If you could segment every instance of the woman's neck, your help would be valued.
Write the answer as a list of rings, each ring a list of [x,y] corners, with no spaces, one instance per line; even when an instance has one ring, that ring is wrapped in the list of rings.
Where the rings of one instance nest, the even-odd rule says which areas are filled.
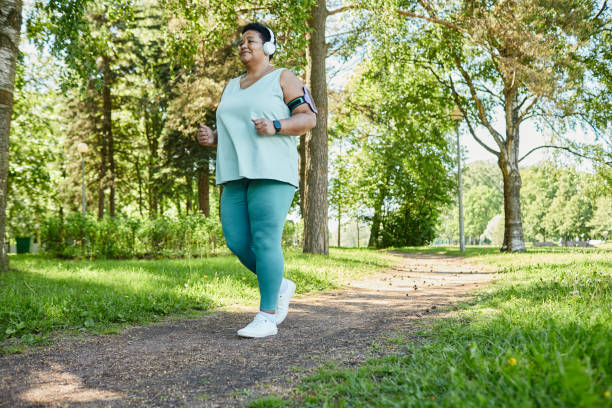
[[[265,61],[255,64],[249,64],[246,66],[247,70],[247,76],[250,78],[257,78],[264,74],[272,68],[272,67],[269,62],[270,61]]]

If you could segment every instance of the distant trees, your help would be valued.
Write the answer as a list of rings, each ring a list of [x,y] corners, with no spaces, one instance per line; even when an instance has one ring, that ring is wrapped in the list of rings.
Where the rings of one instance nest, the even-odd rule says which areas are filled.
[[[598,188],[601,182],[596,173],[583,172],[551,161],[544,162],[521,169],[523,182],[521,201],[523,216],[525,240],[538,242],[581,239],[604,239],[612,235],[612,191]],[[497,233],[497,217],[502,214],[502,194],[499,188],[495,188],[497,172],[491,174],[491,177],[482,177],[486,168],[494,169],[494,164],[489,162],[474,162],[467,166],[465,174],[466,183],[464,198],[465,208],[466,236],[473,241],[480,242],[483,235],[490,239]],[[455,227],[457,220],[456,206],[446,212],[438,229],[438,238],[445,240],[457,239],[458,233]]]
[[[333,102],[330,133],[336,141],[341,134],[343,155],[332,154],[331,201],[336,211],[339,203],[344,213],[362,213],[371,223],[370,246],[379,247],[421,245],[431,242],[435,234],[435,228],[442,206],[449,201],[454,182],[451,171],[453,167],[452,148],[448,138],[452,125],[450,118],[438,116],[427,111],[426,105],[434,111],[448,109],[449,102],[436,80],[426,70],[412,71],[407,69],[403,58],[386,59],[384,48],[375,48],[370,59],[362,66],[360,74],[348,85],[343,100]],[[334,143],[335,150],[340,144]]]
[[[611,98],[610,15],[606,1],[523,1],[497,0],[488,2],[472,1],[431,2],[421,1],[411,3],[416,11],[423,10],[436,24],[426,23],[421,19],[395,19],[392,12],[375,13],[380,31],[385,31],[387,58],[394,59],[403,54],[412,67],[424,67],[442,83],[463,111],[468,128],[473,138],[495,157],[503,178],[505,233],[502,251],[525,251],[520,194],[522,184],[519,163],[524,157],[519,154],[521,124],[529,119],[538,121],[542,127],[552,128],[559,134],[576,123],[587,123],[603,135],[610,125],[609,107]],[[560,140],[553,146],[572,150],[572,141]],[[487,138],[478,137],[476,127],[487,130]],[[493,119],[499,113],[503,116],[503,123],[496,125]],[[397,6],[397,2],[388,0],[389,9]]]

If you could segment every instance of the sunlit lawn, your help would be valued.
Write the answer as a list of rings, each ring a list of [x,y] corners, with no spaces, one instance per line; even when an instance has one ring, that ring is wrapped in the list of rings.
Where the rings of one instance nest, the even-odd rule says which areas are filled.
[[[198,259],[168,260],[125,260],[71,261],[50,259],[37,255],[21,255],[10,257],[11,272],[0,274],[0,345],[4,352],[16,351],[24,344],[47,342],[54,331],[87,332],[100,332],[117,331],[125,324],[140,324],[161,319],[163,316],[181,314],[192,315],[234,304],[256,305],[259,298],[256,277],[239,263],[235,256],[223,256]],[[286,250],[286,274],[297,283],[297,293],[303,293],[330,289],[388,267],[396,262],[393,257],[380,251],[331,249],[329,257],[302,254],[299,250]]]
[[[271,396],[253,403],[254,407],[292,406],[301,407],[612,407],[612,251],[599,249],[531,248],[525,254],[501,254],[494,248],[468,248],[467,255],[471,261],[498,267],[502,277],[485,289],[470,303],[463,304],[455,314],[427,324],[428,329],[393,337],[387,341],[402,350],[399,354],[370,360],[356,369],[326,368],[305,379],[289,399]],[[405,248],[406,251],[457,254],[457,248]]]

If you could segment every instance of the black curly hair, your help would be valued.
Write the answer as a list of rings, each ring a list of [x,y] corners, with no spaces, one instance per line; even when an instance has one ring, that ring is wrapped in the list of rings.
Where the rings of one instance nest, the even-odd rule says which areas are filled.
[[[271,40],[271,36],[268,27],[260,23],[250,23],[245,25],[242,29],[241,34],[244,34],[246,31],[251,30],[257,31],[260,35],[264,43],[265,43]],[[274,54],[269,55],[270,60],[272,60]],[[274,43],[276,46],[276,38]]]

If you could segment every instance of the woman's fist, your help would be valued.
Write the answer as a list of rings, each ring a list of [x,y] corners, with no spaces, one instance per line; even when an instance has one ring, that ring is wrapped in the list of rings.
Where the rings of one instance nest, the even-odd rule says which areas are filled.
[[[198,141],[201,145],[206,146],[212,146],[212,145],[216,144],[215,137],[213,130],[209,127],[204,125],[200,125],[197,136],[198,137]]]
[[[251,119],[254,124],[256,132],[260,135],[272,135],[276,134],[276,130],[273,124],[273,121],[263,118],[261,119]]]

